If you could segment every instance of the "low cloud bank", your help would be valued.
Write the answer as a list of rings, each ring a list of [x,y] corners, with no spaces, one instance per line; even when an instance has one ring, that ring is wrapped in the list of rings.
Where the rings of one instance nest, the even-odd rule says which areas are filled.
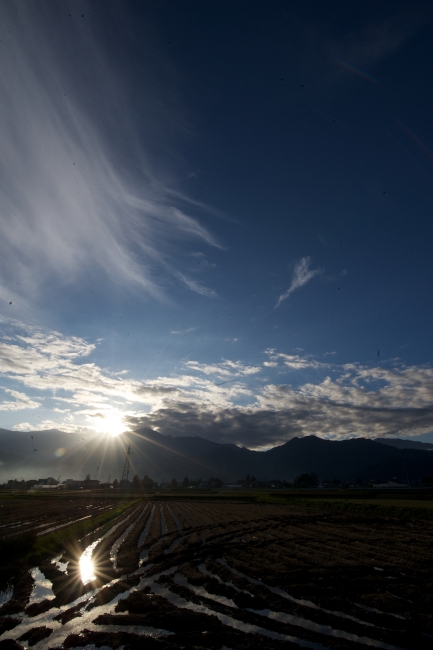
[[[142,426],[150,426],[167,435],[178,436],[201,436],[219,443],[232,443],[254,449],[265,448],[283,443],[294,437],[313,435],[330,439],[344,439],[348,437],[363,437],[370,438],[420,434],[433,430],[433,407],[420,409],[382,409],[326,404],[318,400],[300,400],[295,408],[281,408],[277,410],[232,408],[215,411],[208,408],[201,408],[195,404],[179,403],[169,408],[159,409],[143,417],[127,417],[127,423],[133,429]]]
[[[191,360],[185,362],[179,373],[145,380],[127,378],[126,370],[110,371],[92,362],[92,355],[97,345],[76,337],[65,337],[55,332],[46,333],[14,322],[13,335],[4,335],[0,342],[0,410],[16,418],[14,429],[21,430],[54,428],[72,432],[90,430],[115,434],[146,425],[173,436],[198,435],[215,441],[259,448],[280,444],[295,436],[315,435],[331,439],[354,437],[414,436],[433,431],[433,369],[430,365],[408,366],[398,361],[378,366],[355,363],[345,364],[328,363],[329,355],[319,359],[307,354],[288,354],[271,349],[258,354],[254,365],[244,361],[223,359],[210,365]],[[1,375],[8,386],[1,386]]]

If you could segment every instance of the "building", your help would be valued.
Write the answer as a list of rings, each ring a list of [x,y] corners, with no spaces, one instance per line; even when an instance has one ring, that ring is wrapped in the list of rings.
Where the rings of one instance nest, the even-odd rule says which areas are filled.
[[[100,484],[100,480],[90,480],[92,479],[83,480],[67,479],[63,482],[67,489],[92,489],[99,488]]]

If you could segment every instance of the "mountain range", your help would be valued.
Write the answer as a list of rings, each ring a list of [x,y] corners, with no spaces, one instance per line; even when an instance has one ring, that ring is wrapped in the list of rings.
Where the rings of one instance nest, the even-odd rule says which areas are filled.
[[[84,478],[87,474],[102,481],[121,479],[129,446],[130,480],[136,472],[141,478],[146,474],[158,482],[185,478],[206,480],[212,476],[217,476],[225,482],[231,482],[249,475],[261,480],[286,480],[291,482],[302,473],[316,473],[322,481],[336,479],[353,482],[359,478],[364,482],[372,480],[385,481],[395,478],[400,482],[417,481],[433,475],[433,444],[395,439],[368,439],[360,438],[338,441],[325,440],[312,435],[300,438],[294,438],[282,445],[265,451],[256,451],[230,444],[221,444],[199,437],[177,437],[167,436],[147,428],[117,436],[87,435],[67,433],[55,430],[32,432],[19,432],[0,429],[0,480],[40,478],[50,476],[63,480],[67,478]]]

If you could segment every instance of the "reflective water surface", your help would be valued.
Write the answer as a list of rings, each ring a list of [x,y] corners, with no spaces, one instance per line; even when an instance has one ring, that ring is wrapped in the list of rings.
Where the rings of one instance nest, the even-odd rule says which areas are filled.
[[[9,586],[4,589],[5,590],[0,590],[0,607],[10,601],[12,597],[13,593],[13,587]]]
[[[30,572],[34,580],[34,584],[32,592],[30,597],[29,604],[39,603],[45,600],[53,600],[55,596],[52,589],[53,586],[51,581],[45,577],[44,573],[42,573],[38,567],[34,567]]]
[[[94,565],[92,558],[92,554],[94,549],[101,540],[98,539],[86,548],[82,554],[79,561],[79,567],[81,578],[83,585],[85,585],[92,581],[96,579]]]

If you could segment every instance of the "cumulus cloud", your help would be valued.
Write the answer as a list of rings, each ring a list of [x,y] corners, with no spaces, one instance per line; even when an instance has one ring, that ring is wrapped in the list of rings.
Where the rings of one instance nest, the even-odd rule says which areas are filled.
[[[260,449],[282,443],[293,437],[313,434],[327,438],[406,436],[417,435],[433,430],[433,369],[430,365],[408,366],[396,360],[380,366],[352,363],[342,364],[324,363],[305,353],[293,355],[271,349],[266,351],[268,360],[261,366],[248,365],[238,360],[224,359],[216,364],[204,364],[193,360],[185,361],[178,374],[144,380],[132,379],[119,372],[108,371],[91,360],[97,344],[75,337],[67,337],[55,332],[45,333],[14,323],[14,336],[5,336],[0,342],[0,375],[17,387],[3,389],[7,397],[0,405],[0,410],[13,412],[28,409],[48,412],[48,418],[30,426],[28,413],[16,421],[16,430],[56,428],[71,432],[89,429],[96,431],[117,433],[128,428],[149,426],[170,435],[198,435],[220,442],[228,442]],[[263,378],[263,365],[271,378]],[[291,383],[280,379],[284,374],[290,378]]]
[[[83,2],[78,9],[75,2],[50,3],[42,1],[37,6],[33,3],[2,3],[0,7],[0,48],[3,56],[0,74],[0,140],[2,173],[0,207],[0,298],[22,310],[36,304],[44,290],[79,283],[83,276],[102,279],[162,299],[165,293],[165,278],[178,279],[178,246],[191,241],[218,246],[216,239],[192,212],[205,209],[174,188],[174,144],[187,129],[176,92],[177,76],[158,41],[156,31],[149,40],[143,33],[135,45],[147,63],[140,73],[130,73],[131,67],[122,57],[112,58],[107,43],[114,30],[128,29],[127,19],[118,20],[121,9],[112,4],[99,10],[94,4]],[[185,279],[182,283],[191,290],[214,297],[213,291]],[[165,83],[153,83],[156,77]]]
[[[15,336],[4,336],[0,343],[0,374],[38,396],[40,403],[35,402],[22,392],[6,389],[16,400],[0,402],[0,410],[15,410],[40,407],[57,415],[57,426],[71,430],[76,426],[88,426],[95,429],[94,415],[102,415],[106,429],[116,427],[117,432],[121,427],[118,419],[140,408],[145,411],[166,406],[170,402],[184,399],[205,404],[213,404],[221,408],[226,407],[241,396],[248,399],[252,395],[248,388],[237,382],[227,386],[218,386],[209,378],[191,374],[190,368],[200,371],[202,366],[194,362],[185,363],[185,373],[176,376],[160,377],[143,381],[127,378],[122,371],[114,373],[97,365],[88,358],[97,346],[77,337],[66,337],[56,332],[44,333],[34,328],[27,328],[22,324],[14,323]],[[202,369],[202,373],[213,374],[218,378],[222,376],[229,378],[261,371],[234,361],[225,361],[214,367],[213,373],[210,366]]]
[[[163,408],[155,409],[143,416],[129,418],[130,427],[150,426],[165,434],[175,435],[198,435],[222,443],[232,443],[256,449],[282,444],[291,438],[314,434],[327,439],[343,439],[353,437],[364,437],[371,438],[391,436],[395,437],[417,435],[431,431],[433,427],[433,406],[416,407],[380,405],[381,399],[363,400],[360,404],[356,398],[352,403],[350,392],[344,395],[344,401],[333,402],[330,394],[310,395],[306,391],[300,392],[288,385],[270,385],[264,390],[262,395],[258,395],[258,404],[246,407],[235,406],[218,408],[212,405],[183,401],[172,403]]]
[[[32,400],[24,393],[17,391],[5,388],[3,388],[4,392],[10,395],[14,398],[14,401],[4,401],[0,403],[0,410],[8,411],[12,411],[26,409],[35,409],[40,407],[39,403]]]
[[[352,437],[375,437],[420,435],[433,429],[433,368],[426,366],[407,367],[396,363],[388,369],[364,366],[360,364],[335,365],[314,363],[306,357],[304,364],[300,358],[298,370],[307,369],[318,372],[317,381],[296,385],[270,383],[250,391],[254,399],[246,406],[192,400],[184,396],[184,400],[174,399],[160,408],[153,409],[146,415],[129,418],[130,427],[150,426],[170,435],[200,435],[218,442],[233,443],[257,449],[283,443],[293,437],[314,434],[331,440]],[[279,357],[291,367],[291,355],[279,354],[273,350],[275,357]],[[319,378],[326,371],[335,377],[329,375]]]
[[[329,367],[329,365],[319,361],[311,355],[306,355],[302,356],[298,354],[294,355],[290,355],[285,353],[276,352],[274,349],[268,349],[264,352],[269,356],[269,361],[266,361],[262,364],[266,367],[280,367],[280,364],[288,368],[295,370],[301,370],[309,368],[318,369],[324,369]]]
[[[278,308],[282,302],[288,298],[293,292],[306,284],[314,277],[322,272],[320,269],[310,269],[311,259],[310,257],[304,257],[296,264],[289,289],[284,293],[280,295],[274,308]]]
[[[239,361],[223,360],[220,364],[205,364],[194,361],[189,361],[185,364],[188,369],[191,370],[203,373],[206,375],[213,375],[223,377],[230,377],[252,375],[259,373],[262,369],[257,366],[249,366]]]

